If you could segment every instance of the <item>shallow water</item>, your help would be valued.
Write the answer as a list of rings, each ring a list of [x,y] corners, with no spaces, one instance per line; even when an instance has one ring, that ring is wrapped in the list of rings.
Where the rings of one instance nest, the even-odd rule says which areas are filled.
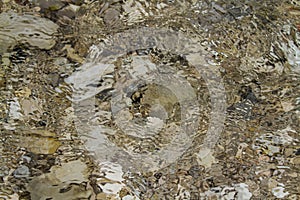
[[[5,1],[0,4],[0,47],[1,58],[0,79],[0,96],[1,150],[0,170],[1,184],[0,197],[4,199],[194,199],[296,199],[300,196],[299,179],[299,130],[300,76],[299,37],[300,7],[296,1],[145,1],[42,1]]]

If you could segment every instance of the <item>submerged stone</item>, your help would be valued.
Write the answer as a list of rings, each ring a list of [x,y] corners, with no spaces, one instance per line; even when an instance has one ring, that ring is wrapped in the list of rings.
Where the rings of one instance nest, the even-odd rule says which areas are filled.
[[[19,43],[27,43],[33,46],[37,47],[41,49],[50,49],[56,44],[55,39],[51,36],[58,31],[58,25],[47,19],[32,15],[24,14],[25,15],[20,15],[13,12],[4,12],[0,14],[0,55],[10,50],[14,48],[13,47]]]
[[[28,177],[30,174],[29,168],[27,166],[23,165],[21,165],[21,166],[17,168],[14,172],[15,173],[13,173],[16,178]]]
[[[62,163],[62,166],[54,166],[49,170],[52,172],[33,178],[28,184],[27,188],[30,193],[32,199],[51,199],[56,200],[65,199],[88,199],[91,195],[91,190],[87,189],[82,185],[78,184],[80,183],[88,181],[88,171],[87,167],[85,163],[79,160],[74,160],[76,161],[71,161],[67,163]]]
[[[58,148],[61,144],[61,142],[56,139],[54,133],[44,130],[32,130],[30,131],[26,130],[22,132],[28,134],[20,136],[20,146],[25,148],[31,152],[37,154],[51,154],[55,153]]]

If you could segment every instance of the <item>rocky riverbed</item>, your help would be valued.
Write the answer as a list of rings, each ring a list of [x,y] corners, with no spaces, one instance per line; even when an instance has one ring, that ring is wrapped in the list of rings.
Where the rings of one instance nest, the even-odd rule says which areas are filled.
[[[118,199],[122,200],[139,199],[236,199],[240,200],[257,199],[287,199],[296,200],[300,198],[300,126],[300,4],[296,1],[267,0],[263,1],[247,0],[236,1],[220,0],[150,0],[114,0],[108,1],[86,0],[2,0],[0,4],[0,167],[0,199]]]

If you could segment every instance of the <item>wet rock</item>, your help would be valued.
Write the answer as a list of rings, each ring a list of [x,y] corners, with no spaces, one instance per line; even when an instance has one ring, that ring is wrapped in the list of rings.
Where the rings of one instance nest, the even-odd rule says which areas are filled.
[[[24,161],[22,162],[30,163],[31,161],[31,157],[27,156],[23,155],[25,156],[23,156],[20,158]]]
[[[27,177],[30,175],[30,172],[28,167],[24,165],[19,166],[16,170],[15,170],[13,174],[16,178],[20,178]]]
[[[36,154],[51,154],[55,153],[58,148],[61,144],[60,142],[53,138],[48,138],[30,137],[24,137],[23,140],[22,144],[19,145],[22,146],[32,152]]]
[[[77,13],[80,8],[80,6],[78,6],[70,4],[70,5],[67,6],[57,12],[57,16],[60,17],[66,17],[70,19],[74,19],[76,17]]]
[[[20,136],[20,141],[19,146],[26,148],[28,150],[33,153],[38,154],[51,154],[55,153],[58,148],[61,144],[55,137],[57,136],[53,133],[45,130],[24,130],[23,132],[25,135]]]
[[[275,197],[280,199],[283,198],[289,194],[289,192],[284,192],[285,188],[284,190],[284,187],[276,187],[272,189],[272,192]]]
[[[31,199],[49,199],[58,200],[63,199],[67,200],[80,199],[87,199],[91,196],[92,192],[91,190],[87,190],[83,187],[84,186],[72,184],[74,185],[63,184],[65,183],[53,184],[52,182],[45,178],[46,179],[34,179],[29,183],[28,190],[30,193]]]
[[[79,55],[76,53],[75,49],[70,46],[72,45],[65,45],[63,49],[62,48],[63,52],[65,49],[67,52],[67,56],[70,60],[74,62],[83,63],[84,59]]]
[[[50,173],[33,178],[28,184],[27,188],[30,193],[31,199],[49,198],[58,200],[63,199],[71,200],[74,199],[87,199],[91,196],[92,192],[91,190],[85,188],[85,186],[78,184],[88,180],[88,169],[85,163],[79,160],[75,160],[67,163],[64,163],[60,166],[54,166],[50,169]]]
[[[47,10],[54,11],[61,9],[65,4],[63,1],[59,0],[40,0],[37,5],[43,10]]]
[[[27,43],[33,46],[37,47],[41,49],[51,49],[55,45],[55,41],[52,35],[57,32],[58,26],[50,20],[31,15],[26,14],[22,15],[17,14],[13,12],[4,12],[0,14],[0,54],[4,53],[11,49],[18,43]]]
[[[236,198],[239,200],[250,200],[252,196],[253,195],[249,192],[248,185],[244,183],[239,183],[241,184],[236,184],[235,187],[236,192],[237,190],[237,194]]]
[[[79,160],[74,160],[76,161],[71,161],[67,163],[64,163],[60,166],[54,166],[50,169],[51,173],[52,176],[56,178],[52,179],[59,182],[69,183],[68,182],[76,183],[80,183],[86,181],[87,181],[88,175],[88,170],[87,165],[83,162]]]
[[[110,25],[111,25],[117,22],[119,18],[120,12],[112,8],[110,8],[105,11],[103,19],[104,19],[105,24]]]

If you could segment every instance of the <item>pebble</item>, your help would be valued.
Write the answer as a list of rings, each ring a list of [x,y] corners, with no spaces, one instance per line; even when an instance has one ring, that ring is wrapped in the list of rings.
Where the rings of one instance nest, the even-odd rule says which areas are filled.
[[[58,0],[41,0],[43,1],[38,1],[39,3],[39,7],[42,9],[46,9],[46,10],[48,9],[52,11],[58,10],[62,8],[65,4],[62,1]]]
[[[108,9],[105,12],[104,16],[104,20],[105,24],[109,25],[114,23],[115,22],[119,19],[119,15],[120,15],[119,11],[116,10],[112,8]]]
[[[276,187],[272,189],[272,191],[273,195],[277,198],[281,198],[279,199],[283,198],[289,194],[289,192],[284,192],[284,189],[286,188],[280,187]]]
[[[70,19],[74,19],[76,16],[77,11],[79,10],[80,6],[73,5],[69,5],[65,7],[58,11],[57,14],[60,17],[66,17]]]
[[[19,178],[28,177],[30,174],[29,168],[27,166],[23,165],[20,166],[15,170],[13,174],[15,176],[13,177]]]

